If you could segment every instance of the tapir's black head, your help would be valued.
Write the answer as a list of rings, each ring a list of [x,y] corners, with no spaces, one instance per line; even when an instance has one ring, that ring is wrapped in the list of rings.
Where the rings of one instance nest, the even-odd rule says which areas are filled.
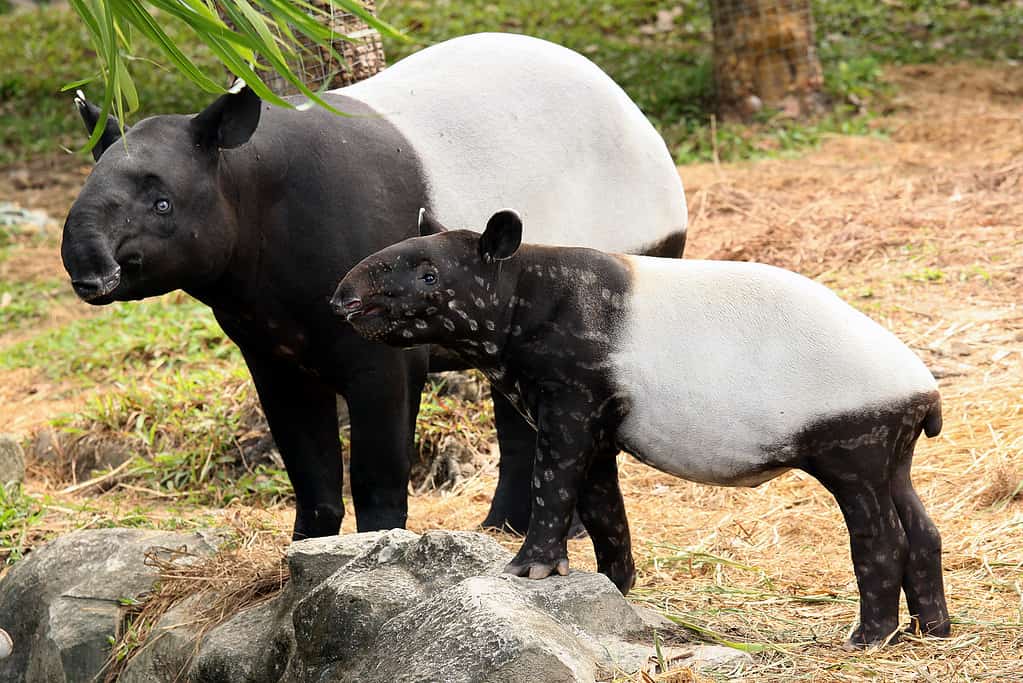
[[[332,305],[336,313],[347,318],[362,337],[404,347],[422,344],[441,344],[477,337],[495,329],[497,319],[502,313],[497,297],[499,262],[514,256],[521,242],[522,224],[517,213],[506,210],[497,213],[490,219],[482,235],[468,230],[448,231],[422,211],[420,217],[420,237],[410,238],[367,257],[347,274],[334,293]]]
[[[105,304],[115,300],[138,299],[176,289],[202,287],[222,272],[233,250],[236,231],[235,211],[222,190],[219,169],[222,150],[246,143],[258,124],[261,102],[247,87],[238,92],[224,95],[196,116],[173,115],[150,117],[128,130],[122,141],[115,121],[109,121],[93,153],[97,163],[65,221],[61,251],[63,262],[78,296],[91,304]],[[90,134],[98,117],[99,110],[79,93],[75,102]]]

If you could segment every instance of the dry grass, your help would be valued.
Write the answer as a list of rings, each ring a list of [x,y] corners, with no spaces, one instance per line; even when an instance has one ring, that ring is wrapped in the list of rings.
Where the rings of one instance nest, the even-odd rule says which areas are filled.
[[[285,537],[273,530],[253,528],[251,518],[235,517],[232,530],[238,540],[210,557],[197,556],[180,549],[154,548],[147,553],[145,563],[158,571],[158,577],[152,590],[122,609],[122,619],[116,634],[116,641],[103,673],[105,683],[114,683],[128,662],[145,647],[153,644],[162,635],[154,630],[163,615],[175,605],[190,597],[203,607],[193,612],[187,627],[196,644],[192,657],[197,654],[203,637],[209,630],[241,611],[259,604],[279,594],[291,576],[284,558]],[[191,662],[190,657],[178,673],[179,678],[183,676]]]
[[[884,120],[892,138],[835,138],[802,159],[683,167],[691,208],[690,257],[755,258],[816,277],[893,331],[920,353],[940,378],[944,404],[944,430],[939,437],[918,444],[913,481],[943,536],[946,588],[954,624],[953,638],[941,641],[912,639],[884,649],[851,654],[838,648],[856,620],[858,600],[844,525],[834,500],[815,481],[799,473],[788,474],[755,489],[710,488],[675,479],[621,456],[621,475],[640,574],[632,599],[683,619],[720,639],[760,645],[753,667],[741,676],[757,681],[946,680],[1023,681],[1023,407],[1023,201],[1023,117],[1023,73],[1018,68],[938,67],[900,68],[889,73],[902,92],[896,112]],[[409,529],[471,529],[484,518],[497,475],[492,464],[449,489],[411,498]],[[284,539],[290,530],[291,511],[277,508],[258,513],[261,527]],[[574,567],[594,569],[593,555],[587,539],[569,545]],[[208,577],[229,581],[223,565],[200,569]],[[354,532],[354,516],[349,505],[343,531]],[[517,548],[517,538],[495,535],[507,548]],[[681,673],[655,680],[692,680]]]

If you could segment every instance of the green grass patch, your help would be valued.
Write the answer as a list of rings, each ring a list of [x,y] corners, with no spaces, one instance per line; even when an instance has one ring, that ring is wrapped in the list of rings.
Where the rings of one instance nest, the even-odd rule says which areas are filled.
[[[75,378],[89,382],[125,381],[128,375],[138,373],[151,375],[192,366],[205,366],[212,362],[240,369],[243,363],[236,346],[225,337],[208,307],[180,292],[143,301],[113,304],[94,316],[77,320],[65,326],[46,331],[6,349],[0,355],[0,369],[42,367],[51,379]]]
[[[831,65],[868,58],[884,63],[908,64],[955,60],[1017,60],[1023,58],[1023,4],[998,0],[900,0],[896,2],[880,2],[876,0],[814,0],[813,7],[822,62]]]
[[[0,552],[3,556],[4,564],[11,564],[22,558],[29,544],[29,529],[40,523],[44,515],[43,507],[37,500],[25,494],[19,484],[0,485]]]
[[[0,282],[0,335],[30,325],[43,317],[56,298],[68,299],[72,298],[66,283],[56,280],[46,280],[41,282]]]
[[[107,391],[91,399],[83,410],[56,423],[57,428],[69,436],[88,434],[93,441],[102,444],[116,443],[119,449],[136,454],[118,478],[160,496],[189,504],[223,506],[237,500],[252,504],[270,505],[291,498],[292,492],[285,471],[262,463],[247,465],[238,439],[249,429],[254,418],[255,402],[254,392],[243,367],[214,367],[163,372],[146,382],[116,387],[117,391]]]

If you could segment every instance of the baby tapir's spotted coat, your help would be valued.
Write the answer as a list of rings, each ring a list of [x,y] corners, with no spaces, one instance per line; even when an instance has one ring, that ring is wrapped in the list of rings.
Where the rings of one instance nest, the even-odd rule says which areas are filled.
[[[886,641],[898,628],[899,588],[905,591],[914,629],[940,636],[950,632],[941,572],[939,535],[911,485],[910,468],[914,445],[921,431],[933,437],[941,428],[940,400],[935,381],[919,359],[894,336],[817,283],[781,269],[754,263],[668,260],[606,254],[594,250],[521,245],[521,221],[513,211],[495,213],[482,236],[468,231],[445,231],[428,217],[420,217],[422,237],[409,239],[364,259],[340,284],[331,303],[363,336],[395,345],[441,344],[481,369],[538,429],[531,520],[525,541],[507,571],[536,578],[568,571],[566,536],[575,504],[594,544],[599,569],[627,593],[635,577],[628,526],[617,478],[615,455],[620,449],[663,471],[706,484],[755,486],[792,467],[810,472],[835,496],[846,520],[861,599],[861,620],[850,642],[858,646]]]

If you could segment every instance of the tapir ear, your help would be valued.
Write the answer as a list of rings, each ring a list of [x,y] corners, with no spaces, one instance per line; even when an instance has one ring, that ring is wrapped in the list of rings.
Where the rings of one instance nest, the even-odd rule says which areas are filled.
[[[447,229],[427,212],[425,208],[419,210],[418,226],[420,236],[427,236],[439,234],[447,231]]]
[[[212,151],[237,147],[248,141],[258,125],[262,106],[261,99],[246,85],[236,92],[232,91],[222,96],[191,119],[190,124],[196,143]]]
[[[103,152],[120,138],[121,134],[118,119],[112,115],[108,115],[103,131],[97,143],[92,149],[93,160],[98,161]],[[78,90],[74,99],[74,103],[84,123],[88,135],[91,136],[100,117],[101,112],[100,108],[88,101],[82,90]]]
[[[514,255],[521,244],[522,230],[522,220],[515,210],[505,209],[494,214],[489,221],[479,243],[479,252],[482,259],[487,262],[507,259]]]

